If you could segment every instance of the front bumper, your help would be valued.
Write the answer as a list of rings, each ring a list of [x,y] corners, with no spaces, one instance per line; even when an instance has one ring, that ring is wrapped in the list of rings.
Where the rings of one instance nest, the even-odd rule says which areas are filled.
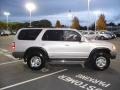
[[[115,52],[111,52],[111,54],[110,58],[112,59],[116,59],[116,57],[117,53]]]

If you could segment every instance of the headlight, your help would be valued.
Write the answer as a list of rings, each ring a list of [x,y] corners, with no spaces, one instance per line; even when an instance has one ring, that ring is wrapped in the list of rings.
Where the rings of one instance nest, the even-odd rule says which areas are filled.
[[[114,44],[112,47],[113,50],[116,50],[116,48]]]

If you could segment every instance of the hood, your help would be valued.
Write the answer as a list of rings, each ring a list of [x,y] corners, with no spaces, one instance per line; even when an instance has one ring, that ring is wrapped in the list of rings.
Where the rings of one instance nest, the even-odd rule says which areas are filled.
[[[104,41],[98,40],[89,40],[89,42],[92,46],[99,47],[105,47],[111,49],[112,49],[113,45],[112,43]]]
[[[113,44],[111,43],[106,41],[98,40],[89,40],[89,42],[94,43],[107,44]]]

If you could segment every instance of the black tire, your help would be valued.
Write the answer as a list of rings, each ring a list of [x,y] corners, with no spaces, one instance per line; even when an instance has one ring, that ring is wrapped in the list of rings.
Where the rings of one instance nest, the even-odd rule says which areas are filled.
[[[45,60],[44,56],[42,52],[33,52],[33,54],[29,54],[27,58],[27,63],[28,67],[29,67],[33,70],[38,70],[42,69],[45,65]]]
[[[101,36],[100,39],[103,40],[106,38],[103,36]]]
[[[98,70],[102,71],[108,68],[110,64],[110,59],[109,54],[102,52],[97,52],[94,54],[93,55],[90,60],[90,61],[92,68]]]
[[[99,40],[99,37],[97,36],[96,35],[95,40]]]

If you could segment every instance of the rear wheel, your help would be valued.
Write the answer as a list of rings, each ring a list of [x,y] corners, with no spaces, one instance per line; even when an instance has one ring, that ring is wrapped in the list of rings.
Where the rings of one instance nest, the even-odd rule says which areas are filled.
[[[103,36],[102,35],[100,39],[103,40],[106,38]]]
[[[27,63],[29,67],[33,70],[38,70],[42,69],[45,65],[45,60],[44,55],[40,52],[36,52],[38,53],[31,54],[28,56]]]
[[[110,59],[108,54],[103,52],[98,52],[94,54],[90,61],[93,68],[98,70],[102,70],[100,71],[107,69],[109,67],[110,63]]]

